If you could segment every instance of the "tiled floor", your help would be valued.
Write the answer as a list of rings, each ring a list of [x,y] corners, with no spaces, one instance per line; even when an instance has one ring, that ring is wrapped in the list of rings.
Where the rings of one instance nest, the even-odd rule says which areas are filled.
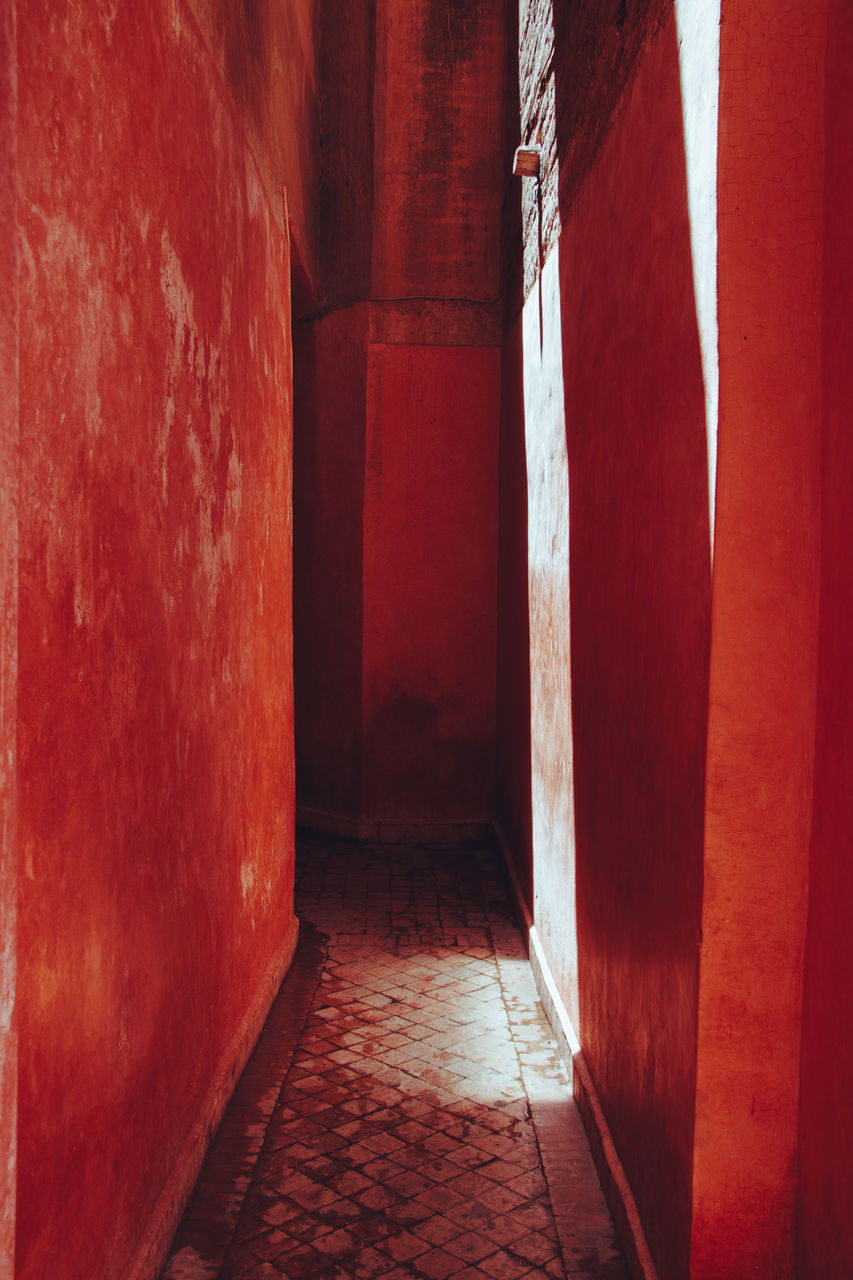
[[[627,1280],[569,1086],[542,1015],[497,860],[488,850],[360,847],[316,838],[300,847],[296,907],[301,921],[300,950],[219,1132],[162,1276],[164,1280],[299,1280],[304,1277],[446,1280],[515,1280],[551,1277]]]

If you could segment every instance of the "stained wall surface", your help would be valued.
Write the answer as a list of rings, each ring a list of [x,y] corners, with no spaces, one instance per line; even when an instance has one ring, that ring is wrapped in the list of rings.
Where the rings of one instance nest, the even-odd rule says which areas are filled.
[[[319,60],[329,78],[320,113],[325,156],[320,238],[325,250],[316,311],[302,318],[296,344],[315,353],[315,382],[302,391],[302,370],[297,368],[296,483],[298,497],[295,550],[297,592],[304,605],[296,611],[297,791],[301,818],[358,831],[378,825],[490,820],[494,804],[496,530],[500,315],[499,225],[506,170],[500,154],[507,8],[502,0],[446,5],[427,0],[401,6],[381,0],[372,6],[353,0],[344,10],[350,36],[342,38],[340,12],[323,9]]]
[[[18,1009],[21,1033],[19,1116],[17,1274],[21,1277],[119,1277],[148,1266],[231,1079],[292,947],[293,772],[291,672],[289,247],[282,192],[272,187],[234,82],[244,45],[225,46],[226,80],[189,9],[181,3],[108,9],[86,0],[52,10],[25,0],[17,5],[19,210],[21,315],[21,519],[18,707],[20,886]]]

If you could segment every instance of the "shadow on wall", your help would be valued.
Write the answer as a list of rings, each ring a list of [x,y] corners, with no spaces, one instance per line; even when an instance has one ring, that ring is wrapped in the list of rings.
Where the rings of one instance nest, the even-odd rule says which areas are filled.
[[[568,58],[555,62],[557,154],[574,157],[574,169],[561,177],[560,279],[566,433],[570,479],[571,653],[580,1025],[584,1051],[661,1272],[664,1276],[687,1274],[689,1246],[711,581],[705,390],[696,315],[677,36],[673,15],[660,25],[651,11],[625,26],[614,3],[611,25],[564,5],[557,24],[557,49],[583,48],[597,40],[596,64],[626,86],[622,102],[584,101]],[[588,111],[613,122],[606,139],[594,135]],[[633,73],[628,59],[633,46],[639,56]]]
[[[526,903],[533,903],[533,845],[530,773],[531,747],[530,701],[530,657],[527,524],[528,518],[524,404],[523,400],[521,320],[519,316],[506,335],[502,355],[501,428],[500,440],[499,553],[497,647],[497,784],[496,817],[515,865]]]
[[[362,495],[364,468],[364,409],[366,378],[366,307],[334,311],[294,325],[294,551],[294,678],[297,805],[322,812],[359,814],[361,790],[361,688],[363,612],[362,591]]]
[[[496,719],[497,723],[496,784],[496,817],[528,904],[533,903],[533,842],[530,776],[531,742],[530,707],[530,650],[528,584],[528,512],[521,320],[519,313],[521,288],[521,183],[512,179],[502,211],[501,241],[503,246],[504,336],[501,361],[501,402],[499,456],[499,543],[498,550]],[[520,111],[518,89],[518,5],[511,6],[506,76],[508,88],[505,110],[504,152],[508,163],[518,140]]]
[[[853,1069],[853,1039],[848,1011],[853,1007],[853,933],[850,928],[849,905],[853,898],[853,794],[849,785],[853,765],[853,611],[849,587],[853,540],[849,497],[853,483],[853,440],[849,429],[853,382],[849,351],[853,304],[849,283],[853,275],[853,171],[849,162],[853,143],[853,104],[849,91],[849,71],[853,54],[853,9],[843,0],[833,0],[829,7],[826,85],[825,235],[823,265],[823,450],[821,628],[816,734],[815,780],[801,1059],[799,1171],[800,1197],[796,1227],[797,1273],[806,1280],[853,1272],[853,1164],[850,1157],[853,1122],[849,1085]]]

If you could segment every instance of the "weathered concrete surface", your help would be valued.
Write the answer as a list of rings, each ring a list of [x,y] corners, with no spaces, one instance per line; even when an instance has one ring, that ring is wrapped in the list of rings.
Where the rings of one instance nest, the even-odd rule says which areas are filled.
[[[18,996],[21,1034],[18,1276],[59,1280],[123,1276],[190,1135],[213,1090],[222,1089],[264,978],[285,949],[292,918],[293,792],[290,567],[290,392],[288,246],[234,104],[188,11],[180,4],[105,7],[85,0],[51,11],[29,0],[18,5],[21,292],[21,500],[19,737],[20,953]]]
[[[639,68],[641,55],[664,21],[670,22],[672,6],[668,0],[606,0],[599,3],[577,3],[573,0],[553,0],[554,43],[564,54],[554,62],[555,136],[559,159],[560,203],[565,214],[581,191],[619,112],[627,88]],[[534,0],[541,8],[549,0]]]
[[[373,172],[374,211],[371,253],[372,339],[368,363],[366,471],[364,505],[364,762],[362,811],[366,817],[405,820],[485,819],[494,809],[496,496],[499,396],[498,379],[499,219],[508,170],[499,146],[503,121],[506,6],[493,0],[418,1],[405,6],[381,0],[376,7]]]

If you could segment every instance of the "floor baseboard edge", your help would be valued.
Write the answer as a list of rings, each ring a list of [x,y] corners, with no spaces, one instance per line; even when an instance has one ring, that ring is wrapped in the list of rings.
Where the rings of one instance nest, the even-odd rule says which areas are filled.
[[[518,919],[525,937],[529,960],[541,1002],[562,1058],[572,1080],[574,1095],[581,1115],[603,1191],[633,1280],[658,1280],[658,1274],[645,1235],[635,1200],[614,1144],[611,1133],[577,1035],[558,990],[515,868],[508,843],[499,823],[494,822],[495,839],[504,862]]]
[[[155,1280],[166,1261],[171,1243],[192,1194],[205,1157],[239,1078],[258,1039],[278,990],[293,960],[299,933],[299,921],[293,916],[282,944],[268,966],[251,1004],[221,1059],[209,1089],[150,1216],[125,1272],[125,1280]]]
[[[492,829],[490,822],[485,820],[456,819],[427,821],[415,821],[365,818],[327,812],[297,805],[296,822],[298,828],[342,839],[379,844],[475,845],[490,842]]]

